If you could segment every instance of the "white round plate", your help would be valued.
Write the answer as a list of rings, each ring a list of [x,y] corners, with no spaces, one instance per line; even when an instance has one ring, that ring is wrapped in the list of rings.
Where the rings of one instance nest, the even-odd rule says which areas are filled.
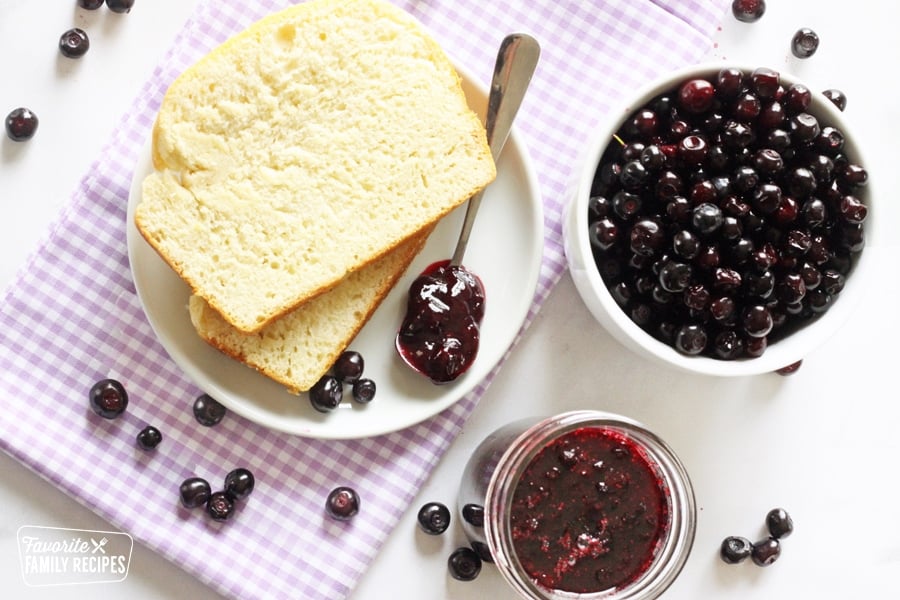
[[[263,426],[302,436],[326,439],[348,439],[374,436],[399,430],[423,421],[455,403],[485,377],[501,359],[517,335],[532,303],[542,262],[543,242],[543,212],[537,179],[523,142],[514,130],[498,162],[498,177],[486,190],[463,264],[482,279],[486,292],[486,311],[481,330],[481,348],[470,370],[451,384],[437,386],[405,365],[394,348],[395,336],[405,310],[407,291],[413,279],[431,263],[451,256],[465,211],[465,204],[439,222],[421,253],[349,347],[360,352],[366,361],[365,375],[376,382],[377,392],[373,402],[364,406],[349,399],[349,393],[337,409],[325,415],[314,410],[305,394],[291,395],[281,385],[212,348],[199,337],[192,326],[187,308],[190,289],[144,240],[133,224],[134,207],[140,198],[142,181],[152,170],[149,142],[144,149],[136,166],[128,203],[127,238],[130,263],[138,295],[152,328],[171,357],[198,386],[233,411]],[[469,104],[482,116],[488,93],[469,76],[460,70]]]

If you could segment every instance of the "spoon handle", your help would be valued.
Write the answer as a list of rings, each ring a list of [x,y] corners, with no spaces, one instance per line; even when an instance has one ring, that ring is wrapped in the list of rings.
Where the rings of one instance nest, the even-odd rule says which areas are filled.
[[[531,36],[519,33],[508,35],[502,42],[497,56],[489,95],[485,121],[486,135],[493,159],[496,163],[508,138],[513,121],[517,113],[536,67],[540,53],[539,43]],[[470,198],[456,248],[450,262],[454,266],[459,266],[464,255],[474,220],[481,202],[484,188]]]

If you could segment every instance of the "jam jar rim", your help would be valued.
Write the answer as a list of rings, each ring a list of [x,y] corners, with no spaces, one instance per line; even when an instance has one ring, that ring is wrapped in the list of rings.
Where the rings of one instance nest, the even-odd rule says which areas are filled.
[[[650,600],[659,596],[673,583],[683,568],[692,549],[697,523],[696,504],[692,483],[682,462],[668,444],[638,421],[621,415],[599,410],[575,410],[537,420],[516,436],[501,456],[488,483],[485,501],[486,517],[484,531],[489,550],[504,579],[525,598],[536,600],[555,600],[565,598],[577,598],[581,600]],[[605,428],[622,432],[641,448],[646,460],[658,471],[665,484],[669,510],[668,523],[659,547],[648,569],[627,586],[587,593],[578,593],[549,589],[539,585],[524,571],[516,556],[509,526],[509,514],[514,490],[523,471],[537,454],[550,442],[568,433],[586,427]],[[502,520],[496,517],[505,514]]]

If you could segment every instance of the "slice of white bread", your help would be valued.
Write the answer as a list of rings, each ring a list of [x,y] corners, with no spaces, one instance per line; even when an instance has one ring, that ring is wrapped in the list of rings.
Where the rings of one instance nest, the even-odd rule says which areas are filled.
[[[254,332],[430,226],[492,180],[496,174],[482,123],[466,103],[458,74],[438,45],[410,15],[382,0],[309,0],[264,18],[207,55],[177,78],[165,95],[153,131],[154,172],[145,179],[134,223],[147,241],[196,293],[238,330]]]
[[[425,243],[428,231],[407,240],[385,255],[350,274],[336,286],[271,322],[255,333],[239,332],[198,295],[191,295],[189,302],[191,321],[201,337],[212,346],[282,384],[292,393],[305,392],[324,375],[370,317]]]

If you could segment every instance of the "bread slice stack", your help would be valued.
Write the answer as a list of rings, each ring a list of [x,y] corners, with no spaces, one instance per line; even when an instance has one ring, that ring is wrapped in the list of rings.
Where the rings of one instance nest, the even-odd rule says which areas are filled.
[[[307,391],[327,370],[357,334],[425,243],[427,235],[418,235],[406,241],[383,257],[351,273],[341,282],[329,291],[309,300],[296,309],[276,319],[254,333],[244,333],[233,327],[199,295],[191,295],[189,302],[190,319],[200,336],[214,347],[281,383],[292,393]]]
[[[191,317],[197,332],[212,345],[285,384],[292,392],[305,391],[328,369],[408,266],[437,222],[497,175],[481,122],[466,102],[458,75],[441,48],[412,16],[382,0],[310,0],[262,19],[205,56],[176,80],[164,96],[153,131],[153,172],[144,180],[134,222],[145,239],[192,288]]]

